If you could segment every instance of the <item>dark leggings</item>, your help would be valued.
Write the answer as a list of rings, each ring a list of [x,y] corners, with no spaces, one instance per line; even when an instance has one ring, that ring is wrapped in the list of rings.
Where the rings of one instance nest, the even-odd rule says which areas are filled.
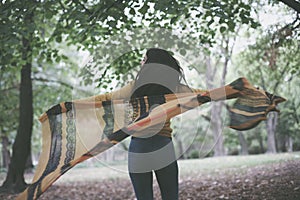
[[[149,138],[132,138],[129,148],[129,173],[134,189],[137,200],[153,200],[153,170],[155,174],[161,192],[162,200],[178,200],[178,167],[175,155],[174,149],[171,138],[156,135]]]

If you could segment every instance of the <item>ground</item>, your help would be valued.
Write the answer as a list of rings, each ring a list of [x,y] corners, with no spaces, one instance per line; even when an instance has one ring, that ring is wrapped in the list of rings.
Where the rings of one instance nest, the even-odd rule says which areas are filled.
[[[230,157],[189,160],[183,160],[179,161],[180,174],[179,189],[179,195],[181,200],[199,200],[224,199],[237,200],[241,199],[245,200],[249,199],[270,200],[295,200],[300,199],[300,153],[295,154],[267,155],[260,156]],[[83,199],[92,200],[115,200],[134,199],[134,195],[132,187],[127,174],[125,165],[114,165],[116,166],[89,168],[85,167],[75,168],[65,175],[40,197],[41,200],[68,200],[66,199],[79,200]],[[154,180],[155,199],[161,199],[158,187]],[[0,199],[14,199],[15,195],[0,194]]]

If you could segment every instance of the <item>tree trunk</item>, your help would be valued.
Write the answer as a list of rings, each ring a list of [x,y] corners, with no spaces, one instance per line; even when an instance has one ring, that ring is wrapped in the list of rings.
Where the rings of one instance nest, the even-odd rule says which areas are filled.
[[[240,131],[238,131],[239,139],[241,147],[240,154],[241,155],[247,155],[249,154],[248,149],[247,141],[246,140],[243,133]]]
[[[106,161],[109,162],[114,161],[114,149],[108,149],[110,150],[106,151]]]
[[[265,151],[264,144],[264,140],[262,136],[260,131],[255,130],[255,140],[256,138],[259,144],[260,152],[258,153],[264,153]]]
[[[31,74],[32,62],[32,48],[31,43],[33,31],[28,29],[28,35],[22,37],[22,43],[23,47],[22,58],[26,63],[22,66],[21,73],[20,96],[20,112],[19,125],[16,137],[13,146],[13,150],[11,162],[9,168],[6,179],[2,185],[1,190],[7,192],[18,193],[22,191],[26,188],[27,184],[25,183],[24,174],[26,163],[30,152],[31,144],[31,140],[33,121],[33,107],[32,84]],[[24,23],[29,26],[33,21],[33,14],[32,12],[25,16],[24,17]]]
[[[174,141],[176,142],[178,149],[179,153],[178,151],[179,159],[186,159],[187,157],[184,151],[183,144],[183,143],[180,138],[174,138],[175,140]]]
[[[20,192],[25,189],[26,185],[24,178],[24,174],[25,166],[30,150],[30,145],[33,121],[32,91],[31,74],[31,64],[28,63],[22,67],[21,74],[20,102],[20,119],[19,126],[17,134],[15,141],[13,145],[13,153],[7,176],[5,181],[2,187],[7,190],[11,192]]]
[[[278,113],[274,112],[270,113],[269,112],[268,118],[266,122],[267,128],[268,137],[267,142],[267,153],[275,153],[277,152],[276,147],[276,141],[275,134],[277,122],[278,117]]]
[[[224,156],[225,154],[224,141],[222,131],[222,127],[223,129],[222,123],[223,121],[221,117],[223,115],[221,114],[222,108],[222,102],[214,102],[212,107],[211,114],[211,131],[213,132],[214,142],[215,142],[214,147],[214,156]]]
[[[286,141],[286,146],[287,152],[293,152],[293,140],[291,136],[287,136]]]
[[[29,173],[33,172],[33,167],[34,167],[32,159],[31,148],[26,162],[25,167],[26,172],[31,172]]]
[[[287,143],[288,137],[287,135],[279,134],[278,136],[277,134],[276,140],[277,152],[287,152]]]
[[[222,106],[221,102],[212,102],[211,115],[211,122],[210,120],[211,125],[210,132],[211,130],[214,140],[214,156],[224,156],[225,154],[224,141],[222,133],[222,123],[221,114]],[[211,63],[211,58],[207,56],[206,61],[206,82],[208,89],[214,88],[215,87],[214,83],[216,72],[217,66],[213,66]]]
[[[0,166],[6,169],[8,169],[10,161],[10,153],[8,148],[9,144],[9,141],[7,136],[2,136],[2,166]]]

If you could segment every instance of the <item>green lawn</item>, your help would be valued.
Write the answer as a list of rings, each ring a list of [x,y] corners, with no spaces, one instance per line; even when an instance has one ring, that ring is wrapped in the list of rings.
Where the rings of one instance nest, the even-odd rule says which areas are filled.
[[[276,163],[283,162],[290,160],[300,159],[300,151],[295,153],[269,154],[256,155],[244,156],[236,156],[216,157],[200,159],[179,160],[178,162],[181,177],[188,176],[203,174],[218,175],[220,171],[226,171],[226,173],[230,173],[230,171],[245,170],[250,167],[254,166],[265,165]],[[99,163],[97,167],[86,167],[83,162],[83,165],[80,165],[71,170],[66,174],[59,179],[59,182],[80,181],[95,181],[103,179],[109,179],[128,178],[127,165],[126,163],[118,163],[104,164]]]
[[[215,157],[201,159],[183,160],[179,161],[180,171],[182,176],[189,174],[208,173],[212,173],[217,171],[222,170],[230,171],[230,169],[236,169],[234,170],[240,169],[242,170],[246,168],[254,166],[265,165],[293,160],[300,159],[300,152],[296,152],[292,153],[268,154],[255,155],[243,156],[237,156]]]
[[[223,172],[230,173],[230,171],[245,170],[250,167],[257,166],[265,165],[293,160],[300,159],[300,152],[296,152],[294,153],[268,154],[257,155],[243,156],[236,156],[216,157],[200,159],[179,160],[178,162],[181,177],[203,174],[217,175],[219,172]],[[97,167],[86,167],[88,166],[85,162],[79,165],[69,171],[58,180],[59,183],[74,181],[96,181],[106,179],[117,179],[128,178],[127,165],[125,162],[119,162],[117,163],[97,163]],[[3,171],[0,175],[0,182],[3,182],[6,174]],[[32,178],[32,174],[27,174],[26,177],[27,181],[30,182]]]

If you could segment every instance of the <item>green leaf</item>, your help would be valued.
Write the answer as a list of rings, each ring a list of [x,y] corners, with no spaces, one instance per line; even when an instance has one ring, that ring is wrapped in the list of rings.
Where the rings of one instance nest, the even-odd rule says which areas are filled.
[[[259,27],[261,25],[259,23],[255,22],[252,21],[250,26],[252,26],[250,27],[255,29]]]
[[[44,13],[46,14],[44,15],[46,19],[51,19],[53,16],[52,12],[48,11]]]
[[[145,4],[139,9],[139,12],[143,15],[145,15],[149,9],[149,5],[148,7],[147,3],[143,3]]]
[[[291,71],[292,76],[293,75],[297,73],[297,71],[294,67]]]
[[[170,23],[172,24],[176,24],[174,23],[178,20],[179,16],[174,16],[176,17],[171,18]]]
[[[116,27],[117,23],[117,21],[113,20],[106,23],[111,27]]]
[[[55,62],[58,63],[61,61],[61,56],[56,56]]]
[[[231,20],[229,21],[227,22],[229,23],[227,23],[229,31],[232,31],[233,32],[235,28],[235,23]]]
[[[130,14],[135,15],[136,13],[135,9],[133,8],[131,8],[129,12]]]
[[[57,35],[56,38],[56,42],[61,43],[62,41],[62,36],[61,35]]]
[[[228,29],[224,26],[221,26],[220,28],[220,32],[223,33]]]
[[[179,53],[183,56],[187,55],[186,54],[186,50],[184,49],[180,49]]]

